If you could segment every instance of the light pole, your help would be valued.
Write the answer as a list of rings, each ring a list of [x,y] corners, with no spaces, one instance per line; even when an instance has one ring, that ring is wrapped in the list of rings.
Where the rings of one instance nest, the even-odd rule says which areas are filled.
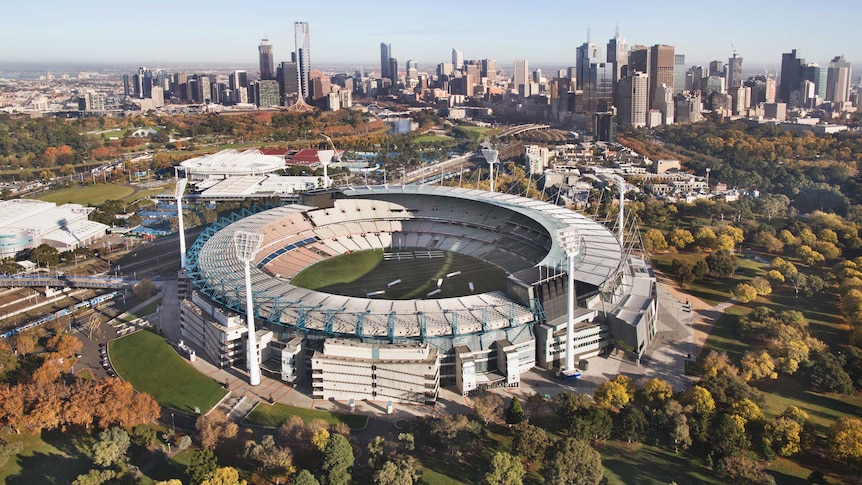
[[[174,413],[171,413],[172,423],[172,434],[175,430],[175,422],[174,417],[175,417]]]
[[[242,231],[235,231],[233,237],[237,258],[244,263],[245,286],[246,292],[246,315],[248,331],[248,346],[247,357],[249,372],[249,381],[250,385],[256,385],[260,384],[260,371],[256,340],[254,321],[254,313],[250,274],[250,262],[259,250],[261,246],[263,238],[263,234],[259,233]]]
[[[711,168],[707,167],[706,170],[706,177],[707,193],[711,192],[710,191],[709,186],[709,175],[711,171]]]
[[[499,155],[498,150],[492,149],[482,149],[482,154],[485,159],[489,165],[490,169],[490,191],[495,193],[494,176],[494,165],[499,162]]]
[[[323,179],[324,186],[324,190],[329,188],[328,168],[335,153],[333,150],[318,150],[317,155],[319,161],[323,167],[324,171]]]
[[[175,189],[175,197],[177,206],[178,218],[178,226],[180,250],[181,269],[184,269],[186,265],[186,244],[184,234],[182,199],[188,180],[189,179],[183,178],[178,180]]]
[[[579,252],[581,238],[578,230],[573,227],[567,227],[556,231],[556,239],[566,254],[568,262],[567,277],[568,282],[567,299],[567,315],[565,343],[565,362],[564,371],[574,371],[574,357],[573,338],[575,290],[574,277],[574,266],[575,258]]]

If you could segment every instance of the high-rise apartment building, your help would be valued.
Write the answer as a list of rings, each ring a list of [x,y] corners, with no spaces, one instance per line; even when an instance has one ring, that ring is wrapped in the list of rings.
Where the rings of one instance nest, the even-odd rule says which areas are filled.
[[[279,106],[281,104],[280,100],[279,83],[274,80],[260,80],[254,84],[254,98],[257,106],[263,108]]]
[[[725,67],[724,63],[718,60],[714,60],[709,63],[708,68],[708,73],[707,78],[708,76],[725,77]]]
[[[797,50],[793,49],[790,53],[782,53],[782,59],[780,81],[778,92],[778,101],[790,104],[792,92],[799,92],[801,84],[804,59],[798,57]]]
[[[521,88],[520,87],[527,84],[529,81],[529,74],[528,61],[524,59],[514,60],[514,66],[513,87],[515,92],[519,92]]]
[[[726,84],[728,91],[733,90],[742,86],[743,79],[742,78],[742,72],[743,58],[737,56],[734,51],[733,57],[729,58],[727,68],[726,70],[727,74]]]
[[[380,62],[381,78],[391,78],[389,71],[389,61],[392,56],[391,53],[391,44],[381,43],[380,46]]]
[[[295,56],[298,69],[298,80],[299,90],[303,99],[308,99],[310,92],[310,80],[309,76],[310,70],[310,41],[309,24],[306,22],[295,22]]]
[[[298,96],[299,91],[298,76],[298,68],[296,62],[281,62],[277,69],[276,76],[278,83],[281,104],[287,106],[293,104]]]
[[[649,86],[648,81],[648,74],[640,72],[634,72],[620,79],[618,87],[619,95],[619,102],[617,116],[618,124],[635,127],[645,127],[647,119]]]
[[[242,88],[246,88],[248,85],[248,73],[244,70],[235,70],[229,77],[229,87],[232,91],[236,91]]]
[[[655,96],[658,85],[663,84],[673,92],[674,86],[674,69],[675,59],[674,46],[657,44],[650,48],[649,57],[649,62],[650,68],[648,72],[650,87],[650,105],[652,106],[656,99]]]
[[[827,73],[827,79],[826,100],[839,103],[848,102],[850,98],[851,63],[845,60],[843,56],[836,56],[830,62]]]
[[[388,72],[390,76],[389,77],[393,86],[397,85],[399,81],[399,77],[398,62],[396,58],[392,57],[389,60],[389,68]]]
[[[260,79],[265,80],[270,80],[275,79],[275,75],[272,46],[268,38],[263,38],[259,47],[259,61]]]

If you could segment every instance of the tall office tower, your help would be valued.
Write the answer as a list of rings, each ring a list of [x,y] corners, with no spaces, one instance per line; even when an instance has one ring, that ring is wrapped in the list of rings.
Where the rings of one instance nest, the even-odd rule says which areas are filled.
[[[246,88],[248,85],[248,76],[246,71],[242,70],[235,70],[229,77],[229,87],[232,91],[236,91],[242,88]]]
[[[389,74],[390,74],[389,78],[393,86],[397,85],[399,81],[399,77],[398,62],[396,58],[392,57],[389,60]]]
[[[298,68],[298,84],[302,99],[308,99],[310,92],[309,78],[310,68],[310,48],[309,25],[307,22],[295,22],[295,55]]]
[[[584,86],[584,81],[587,77],[592,64],[597,64],[600,62],[598,56],[598,50],[595,43],[590,42],[590,36],[588,30],[588,37],[587,41],[576,49],[576,63],[577,75],[576,85],[577,89],[587,90]]]
[[[275,79],[275,74],[274,67],[272,46],[268,38],[263,38],[259,47],[259,60],[260,80],[268,80]]]
[[[453,64],[448,62],[438,64],[437,69],[437,73],[436,71],[438,77],[445,76],[451,76],[454,69]]]
[[[492,59],[482,59],[482,65],[481,76],[487,79],[489,84],[494,84],[497,80],[497,71],[496,60]]]
[[[472,97],[475,93],[476,86],[481,84],[482,65],[481,61],[472,61],[465,61],[464,69],[465,87],[465,94]]]
[[[452,53],[452,62],[454,70],[462,70],[464,63],[464,57],[462,52],[458,50],[453,48]]]
[[[124,96],[129,97],[132,92],[131,87],[131,82],[132,82],[128,73],[123,73],[123,77]]]
[[[653,109],[660,112],[662,124],[673,124],[675,117],[675,106],[673,89],[661,83],[657,88],[655,96],[656,101],[653,107]]]
[[[519,60],[514,60],[514,74],[513,87],[516,92],[520,92],[520,86],[526,85],[529,80],[529,74],[528,61],[523,59]]]
[[[620,79],[618,87],[619,97],[619,102],[617,116],[618,124],[635,127],[645,127],[648,108],[648,74],[640,72],[634,72]]]
[[[673,88],[674,94],[679,93],[686,89],[686,79],[685,56],[682,54],[674,54],[674,84]]]
[[[389,60],[392,56],[391,55],[391,44],[381,43],[380,46],[380,62],[381,78],[390,78],[391,76],[389,72]]]
[[[804,59],[798,57],[796,48],[789,53],[783,53],[782,57],[780,81],[778,92],[778,102],[790,103],[791,93],[799,91],[802,79],[802,72],[804,63]]]
[[[685,87],[685,91],[697,91],[701,90],[702,80],[704,76],[704,71],[702,66],[693,66],[687,70],[686,75]]]
[[[144,82],[145,72],[149,72],[144,67],[140,67],[137,72],[137,73],[133,75],[133,94],[135,98],[142,99],[144,98]]]
[[[851,71],[851,63],[845,60],[843,56],[836,56],[830,62],[827,73],[827,85],[826,100],[839,103],[849,102]]]
[[[649,100],[651,108],[656,101],[656,93],[657,87],[664,84],[673,92],[674,84],[674,65],[675,61],[674,46],[657,44],[651,47],[649,56],[650,68],[648,72],[650,85],[650,98]]]
[[[803,79],[811,82],[814,84],[815,96],[822,100],[826,100],[827,82],[827,69],[823,69],[817,63],[811,63],[803,66]]]
[[[743,58],[737,56],[734,51],[733,57],[728,59],[726,82],[727,89],[731,91],[742,86],[742,70]]]
[[[286,106],[292,105],[299,93],[298,74],[298,68],[296,62],[281,62],[277,70],[276,76],[279,86],[279,92],[282,104]]]
[[[650,50],[647,46],[639,45],[635,45],[630,49],[628,63],[628,71],[633,72],[637,71],[649,74],[650,64]]]
[[[195,75],[195,89],[193,96],[194,101],[200,103],[208,103],[213,99],[211,91],[211,82],[209,77],[205,75]]]
[[[723,77],[725,76],[725,67],[723,62],[716,60],[709,62],[708,71],[708,76],[712,76]]]
[[[416,79],[418,74],[418,62],[414,60],[408,60],[406,63],[406,75],[407,79]]]
[[[613,65],[613,79],[615,85],[622,77],[622,71],[628,63],[628,48],[626,40],[619,35],[619,30],[617,29],[615,36],[608,41],[606,61]]]

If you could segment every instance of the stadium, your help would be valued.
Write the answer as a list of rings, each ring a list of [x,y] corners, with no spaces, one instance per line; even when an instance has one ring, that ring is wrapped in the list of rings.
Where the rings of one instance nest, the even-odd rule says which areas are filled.
[[[208,359],[223,367],[245,364],[245,292],[242,263],[235,256],[232,238],[235,231],[262,233],[263,243],[250,265],[260,363],[267,374],[298,385],[310,385],[315,399],[364,399],[435,403],[440,386],[455,387],[462,395],[492,386],[519,386],[520,374],[536,366],[552,370],[560,366],[566,338],[572,338],[579,360],[594,356],[613,343],[638,359],[656,331],[655,279],[646,260],[625,247],[611,230],[581,214],[555,205],[513,195],[447,187],[415,186],[378,186],[323,190],[302,195],[298,204],[242,214],[209,227],[189,250],[180,316],[183,339]],[[576,227],[581,239],[574,264],[577,304],[574,335],[566,336],[566,255],[555,236],[560,229]]]

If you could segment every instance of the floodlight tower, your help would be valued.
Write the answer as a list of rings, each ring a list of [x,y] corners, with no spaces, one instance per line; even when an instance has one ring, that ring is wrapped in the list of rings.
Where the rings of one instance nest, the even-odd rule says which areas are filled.
[[[574,277],[574,263],[580,249],[580,242],[581,238],[578,229],[573,227],[568,227],[556,231],[556,239],[566,254],[568,262],[567,275],[568,284],[567,297],[567,318],[565,344],[565,364],[563,372],[570,372],[575,371],[573,339],[574,329],[575,288]]]
[[[625,218],[624,213],[625,187],[625,180],[620,176],[617,177],[617,182],[619,186],[619,208],[618,221],[619,241],[622,247],[624,243],[624,222]]]
[[[244,263],[244,267],[246,298],[246,315],[248,331],[248,342],[247,357],[249,372],[249,385],[260,385],[260,378],[259,356],[258,357],[254,320],[254,313],[250,274],[250,262],[259,250],[263,239],[263,234],[253,232],[235,231],[233,237],[237,258]]]
[[[175,197],[177,206],[179,238],[180,248],[181,269],[184,269],[186,265],[186,245],[184,229],[182,199],[189,179],[183,178],[177,181],[175,188]]]
[[[328,189],[330,184],[329,181],[327,169],[333,158],[335,152],[332,150],[318,150],[318,159],[323,167],[324,171],[324,188]]]
[[[490,191],[495,193],[494,176],[494,165],[499,162],[499,156],[498,150],[494,149],[482,149],[482,155],[486,160],[490,167]]]

